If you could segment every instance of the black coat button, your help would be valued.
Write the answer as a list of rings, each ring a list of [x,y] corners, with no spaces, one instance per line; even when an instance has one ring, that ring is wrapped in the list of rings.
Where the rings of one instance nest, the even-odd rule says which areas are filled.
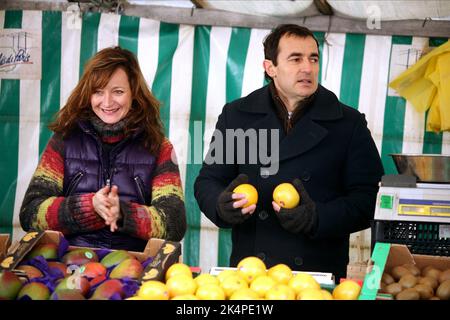
[[[304,171],[302,174],[301,179],[306,182],[307,181],[309,181],[311,177],[310,173],[308,171]]]
[[[294,261],[295,265],[299,266],[303,265],[303,259],[300,257],[295,257]]]
[[[257,257],[264,261],[266,258],[266,256],[264,252],[261,252],[257,254]]]
[[[268,214],[267,212],[263,210],[264,211],[259,212],[259,213],[258,215],[261,220],[266,220],[268,218]]]

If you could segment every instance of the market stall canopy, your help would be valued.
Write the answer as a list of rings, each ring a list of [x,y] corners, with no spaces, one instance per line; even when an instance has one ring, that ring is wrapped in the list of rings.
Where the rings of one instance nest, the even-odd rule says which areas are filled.
[[[321,0],[237,0],[230,1],[218,0],[167,0],[163,1],[155,0],[1,0],[0,5],[0,10],[73,10],[78,8],[82,11],[113,12],[119,14],[149,18],[169,23],[269,29],[281,23],[291,23],[302,24],[314,31],[392,35],[405,35],[447,37],[450,32],[450,1],[444,0],[402,0],[391,1]]]
[[[450,19],[450,5],[449,1],[443,0],[419,1],[353,1],[331,0],[315,1],[311,0],[299,1],[284,0],[274,1],[233,1],[200,0],[196,1],[173,1],[178,2],[193,3],[199,5],[203,8],[211,8],[240,13],[284,17],[302,17],[313,16],[322,14],[329,15],[333,14],[337,16],[354,18],[359,19],[365,19],[369,18],[373,15],[378,14],[382,20],[404,20],[408,19],[445,18]],[[145,3],[149,4],[155,2],[150,0],[137,0],[129,2],[140,3]],[[159,2],[173,2],[171,1],[156,1]]]

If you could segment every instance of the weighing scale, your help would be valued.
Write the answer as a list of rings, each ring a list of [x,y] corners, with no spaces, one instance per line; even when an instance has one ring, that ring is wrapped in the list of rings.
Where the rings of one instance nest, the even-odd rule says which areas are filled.
[[[372,249],[376,242],[384,242],[406,244],[412,253],[446,256],[450,256],[450,183],[417,183],[417,178],[411,175],[383,175],[378,194],[372,230]]]

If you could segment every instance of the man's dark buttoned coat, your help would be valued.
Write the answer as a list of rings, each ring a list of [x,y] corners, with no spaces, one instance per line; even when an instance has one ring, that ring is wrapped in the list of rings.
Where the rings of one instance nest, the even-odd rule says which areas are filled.
[[[305,113],[287,135],[275,111],[275,106],[267,85],[249,95],[225,105],[219,118],[209,151],[195,184],[195,196],[203,213],[218,227],[232,228],[232,249],[230,265],[234,266],[244,257],[257,256],[263,259],[268,267],[281,263],[289,265],[293,270],[331,272],[338,277],[345,276],[349,255],[349,234],[367,228],[373,217],[378,184],[383,173],[383,169],[378,151],[367,127],[367,122],[361,113],[341,103],[332,92],[319,85],[315,98]],[[290,233],[282,227],[272,207],[272,193],[277,184],[291,181],[298,177],[316,205],[317,221],[312,235]],[[216,209],[218,196],[239,173],[247,173],[250,183],[258,189],[259,199],[254,215],[243,223],[231,226],[218,217]],[[267,176],[267,168],[272,168],[265,157],[274,148],[264,141],[264,132],[272,129],[279,130],[279,140],[270,143],[279,143],[279,156],[270,155],[280,163],[277,173]],[[225,139],[238,128],[247,134],[245,148],[239,149],[238,139]],[[269,141],[271,135],[269,131],[266,135]],[[241,155],[245,149],[245,161]],[[209,163],[213,160],[223,163]],[[217,138],[220,131],[222,137]]]

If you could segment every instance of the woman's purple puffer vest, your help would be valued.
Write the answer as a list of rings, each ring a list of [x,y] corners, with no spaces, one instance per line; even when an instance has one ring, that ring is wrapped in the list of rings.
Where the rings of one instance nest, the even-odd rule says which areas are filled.
[[[119,186],[120,200],[149,205],[151,197],[151,182],[156,160],[140,143],[139,134],[135,134],[122,140],[110,149],[109,156],[103,151],[102,142],[93,129],[89,122],[80,122],[79,127],[65,140],[64,187],[64,196],[96,192],[107,184]],[[146,244],[145,240],[132,237],[119,231],[111,232],[109,226],[98,231],[68,236],[66,237],[71,245],[139,251],[143,251]]]

